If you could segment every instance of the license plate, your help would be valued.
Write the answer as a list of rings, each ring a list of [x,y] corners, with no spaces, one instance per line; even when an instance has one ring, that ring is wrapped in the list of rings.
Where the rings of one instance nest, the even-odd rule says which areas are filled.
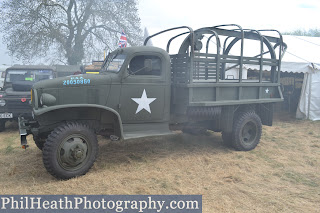
[[[13,118],[13,114],[11,113],[0,113],[0,118]]]

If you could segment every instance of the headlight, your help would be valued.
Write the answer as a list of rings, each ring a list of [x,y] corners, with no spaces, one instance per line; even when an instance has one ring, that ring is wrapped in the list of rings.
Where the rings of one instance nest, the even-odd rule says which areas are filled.
[[[55,104],[56,102],[56,98],[52,95],[47,93],[43,93],[40,98],[40,105],[43,106],[51,106]]]
[[[2,106],[2,107],[6,105],[6,101],[2,99],[0,99],[0,106]]]

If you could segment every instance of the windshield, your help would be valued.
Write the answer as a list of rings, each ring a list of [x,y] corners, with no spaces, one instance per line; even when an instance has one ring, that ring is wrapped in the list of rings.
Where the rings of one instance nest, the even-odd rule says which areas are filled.
[[[126,55],[122,54],[118,54],[114,56],[109,56],[106,63],[105,70],[107,72],[112,72],[116,73],[119,72],[126,58]]]
[[[8,70],[7,73],[5,81],[10,83],[18,81],[28,81],[37,82],[41,80],[49,79],[53,79],[53,71],[51,70]]]

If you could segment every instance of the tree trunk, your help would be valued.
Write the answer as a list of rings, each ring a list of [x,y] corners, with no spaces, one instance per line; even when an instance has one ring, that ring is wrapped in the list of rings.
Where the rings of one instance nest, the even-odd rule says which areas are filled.
[[[76,42],[76,43],[70,52],[69,50],[68,53],[66,55],[68,62],[69,65],[79,65],[84,57],[84,51],[83,44],[80,42]]]

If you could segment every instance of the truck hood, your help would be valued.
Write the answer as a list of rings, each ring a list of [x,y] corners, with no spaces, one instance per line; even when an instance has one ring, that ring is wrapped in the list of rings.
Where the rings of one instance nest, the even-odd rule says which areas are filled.
[[[59,105],[72,104],[96,104],[105,105],[107,101],[109,94],[112,81],[113,78],[117,78],[117,75],[113,74],[101,74],[97,75],[93,74],[87,74],[83,75],[76,75],[58,78],[55,79],[42,81],[34,84],[33,89],[35,92],[39,104],[39,108],[43,107],[47,107]]]

